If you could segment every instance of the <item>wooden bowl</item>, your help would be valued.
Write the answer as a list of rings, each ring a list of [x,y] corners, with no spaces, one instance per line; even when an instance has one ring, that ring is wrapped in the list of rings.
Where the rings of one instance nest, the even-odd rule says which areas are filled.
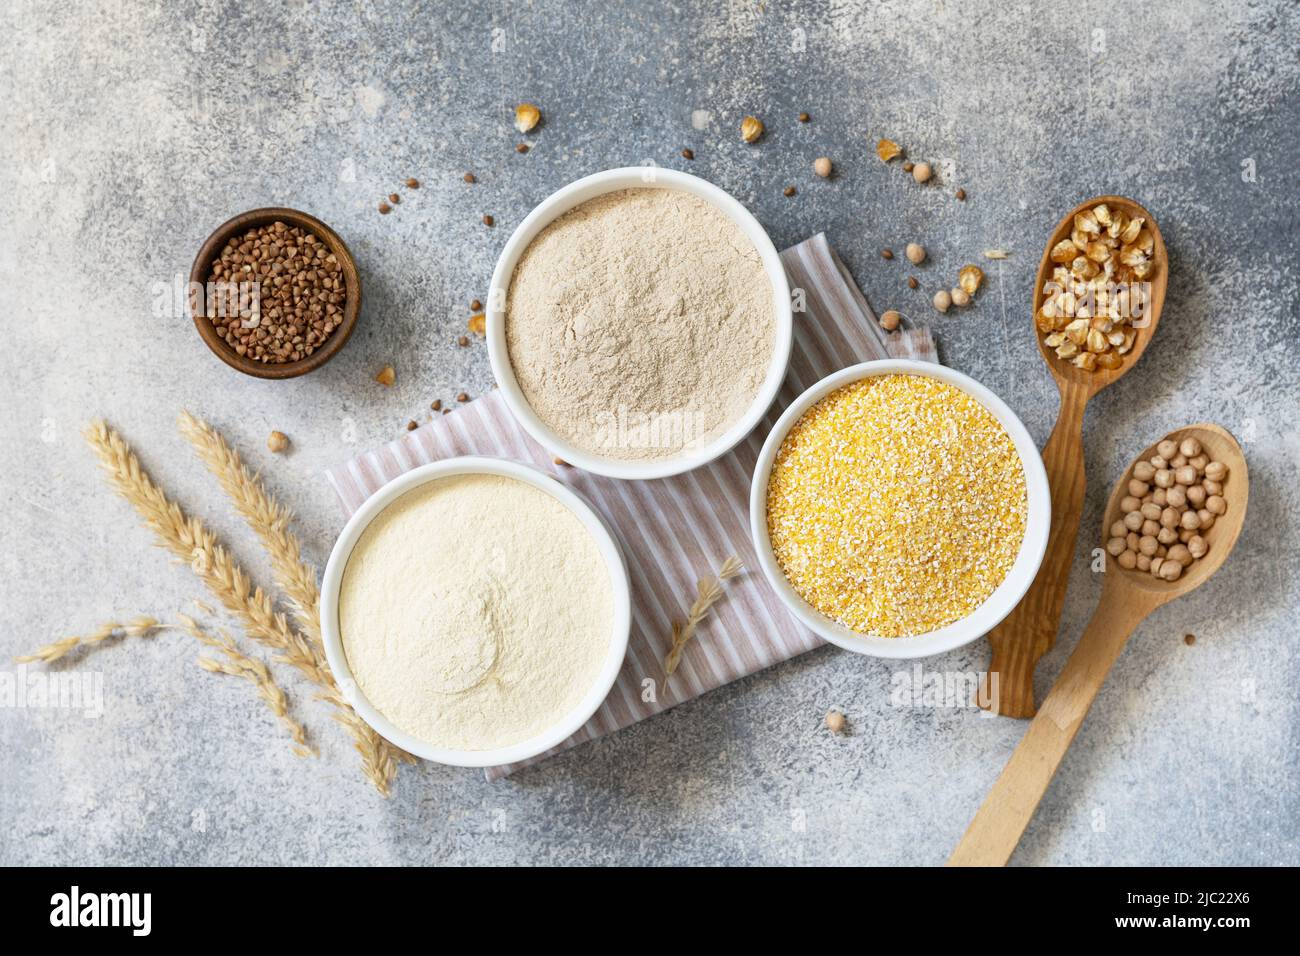
[[[191,286],[207,284],[213,264],[229,239],[252,228],[282,221],[311,232],[323,240],[340,264],[346,285],[346,295],[341,322],[315,351],[299,360],[283,363],[265,363],[240,355],[221,338],[209,318],[191,302],[191,315],[198,332],[209,347],[222,361],[243,373],[265,379],[282,379],[300,376],[323,365],[343,348],[355,327],[361,301],[361,284],[355,262],[345,243],[329,226],[307,213],[287,208],[270,207],[252,210],[233,217],[217,227],[204,242],[193,263],[190,275]]]

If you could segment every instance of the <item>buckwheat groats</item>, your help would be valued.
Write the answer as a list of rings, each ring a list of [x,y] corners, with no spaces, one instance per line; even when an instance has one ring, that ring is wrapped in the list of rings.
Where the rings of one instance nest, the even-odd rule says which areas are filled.
[[[968,616],[1000,586],[1018,555],[1025,531],[1028,500],[1023,465],[1010,437],[990,411],[962,390],[924,375],[897,374],[867,378],[838,389],[813,406],[791,429],[777,454],[768,484],[768,532],[777,561],[796,591],[819,612],[859,633],[888,637],[907,637],[929,632]]]

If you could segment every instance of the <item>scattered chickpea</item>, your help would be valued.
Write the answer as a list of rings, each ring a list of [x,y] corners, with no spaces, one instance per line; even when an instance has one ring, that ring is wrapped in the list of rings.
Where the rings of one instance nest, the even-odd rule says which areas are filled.
[[[880,316],[880,325],[887,331],[894,331],[899,327],[901,319],[900,313],[895,310],[888,310]]]
[[[950,294],[953,304],[962,307],[968,306],[971,300],[969,294],[959,287],[954,287]]]
[[[933,305],[940,313],[946,313],[952,304],[952,299],[950,293],[943,290],[936,292],[933,298]]]
[[[838,711],[832,710],[827,713],[825,719],[826,727],[834,734],[842,734],[846,728],[846,719],[842,713]]]
[[[288,437],[283,433],[277,430],[270,431],[267,441],[267,446],[270,451],[274,453],[280,453],[288,449],[290,443]]]
[[[919,264],[925,260],[926,256],[926,251],[924,247],[917,243],[909,243],[906,247],[905,254],[908,260],[914,264]]]
[[[814,170],[816,174],[821,177],[826,178],[830,176],[832,172],[832,163],[829,158],[824,156],[816,159],[814,163]]]
[[[912,170],[913,179],[918,183],[924,183],[930,179],[932,175],[932,170],[931,165],[927,162],[921,162],[915,164]]]

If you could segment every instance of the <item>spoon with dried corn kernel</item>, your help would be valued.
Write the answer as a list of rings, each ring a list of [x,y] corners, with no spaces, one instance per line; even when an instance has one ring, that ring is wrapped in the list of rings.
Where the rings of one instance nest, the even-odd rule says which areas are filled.
[[[1019,606],[989,636],[994,651],[989,673],[999,675],[999,714],[1026,718],[1034,715],[1033,676],[1037,660],[1053,646],[1060,620],[1085,492],[1082,428],[1086,402],[1132,367],[1154,336],[1164,301],[1169,266],[1161,233],[1150,213],[1135,201],[1111,194],[1086,200],[1061,219],[1047,241],[1033,291],[1036,340],[1060,391],[1061,403],[1057,423],[1042,452],[1052,497],[1052,521],[1046,555],[1033,584]],[[1137,220],[1150,237],[1150,254],[1144,276],[1139,279],[1131,267],[1109,272],[1086,252],[1100,234],[1121,224],[1120,238]],[[1109,346],[1095,313],[1101,308],[1098,289],[1106,290],[1106,309],[1122,304],[1130,313],[1141,312],[1130,323],[1133,336],[1122,356]],[[1124,288],[1107,288],[1103,276],[1124,280]],[[1045,343],[1057,333],[1065,336],[1053,347]],[[1067,264],[1063,243],[1076,253]],[[1054,324],[1046,335],[1039,330],[1048,319]],[[1058,310],[1069,320],[1059,330]]]

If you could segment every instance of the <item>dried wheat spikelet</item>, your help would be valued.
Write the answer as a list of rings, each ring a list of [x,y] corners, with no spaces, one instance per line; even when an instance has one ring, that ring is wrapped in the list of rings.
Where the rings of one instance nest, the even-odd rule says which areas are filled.
[[[207,633],[191,616],[180,614],[180,628],[205,646],[218,651],[225,657],[225,661],[203,656],[198,657],[199,666],[211,673],[219,673],[241,678],[253,684],[261,698],[289,732],[294,743],[293,752],[301,757],[315,756],[316,752],[308,743],[305,727],[289,714],[287,699],[265,663],[244,653],[229,634],[219,630],[215,635]]]
[[[716,577],[701,578],[697,583],[697,596],[690,608],[685,624],[673,622],[673,644],[664,661],[665,684],[677,668],[687,645],[694,635],[698,625],[723,593],[722,583],[739,575],[743,569],[743,563],[733,554],[725,560]]]
[[[275,611],[270,598],[256,585],[199,519],[187,515],[154,484],[127,443],[102,420],[91,423],[84,434],[117,492],[131,504],[157,538],[159,545],[187,563],[225,608],[241,623],[250,638],[276,650],[280,661],[290,664],[324,691],[322,695],[341,712],[334,715],[350,730],[363,761],[363,768],[381,794],[389,796],[394,770],[392,755],[385,756],[383,742],[347,705],[329,672],[306,639],[290,626],[284,614]]]
[[[256,474],[250,471],[239,454],[214,427],[185,410],[178,416],[178,427],[230,499],[241,516],[257,536],[270,560],[275,581],[288,603],[300,631],[307,637],[319,668],[328,674],[319,615],[319,591],[315,568],[303,561],[300,543],[289,527],[293,514],[267,491]],[[344,716],[341,722],[354,737],[368,775],[373,779],[391,783],[393,767],[397,761],[413,763],[415,758],[382,738],[358,717],[330,680],[331,684],[320,697],[333,705]]]
[[[236,675],[252,682],[277,718],[287,727],[294,742],[294,752],[301,757],[315,754],[307,742],[305,728],[288,714],[287,700],[265,664],[243,653],[231,637],[223,633],[216,637],[205,632],[194,619],[182,614],[179,624],[165,624],[152,617],[141,616],[129,622],[107,622],[86,636],[71,636],[49,644],[28,655],[15,658],[21,664],[38,662],[49,663],[62,659],[79,647],[85,648],[94,647],[113,637],[147,637],[167,629],[187,633],[205,645],[221,651],[228,659],[228,664],[200,657],[200,664],[205,670]]]
[[[148,636],[161,628],[160,622],[151,617],[141,616],[129,622],[108,622],[86,636],[70,636],[51,643],[40,648],[30,654],[15,658],[16,663],[25,664],[38,662],[51,663],[64,657],[78,647],[97,645],[112,637],[137,637]]]

